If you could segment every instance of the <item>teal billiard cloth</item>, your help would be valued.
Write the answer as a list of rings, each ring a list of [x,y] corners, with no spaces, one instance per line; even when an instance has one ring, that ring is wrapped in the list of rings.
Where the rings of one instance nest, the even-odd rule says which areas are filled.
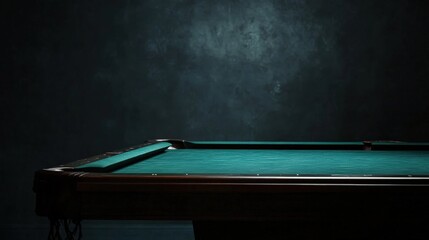
[[[429,151],[374,151],[352,150],[284,150],[226,149],[171,149],[145,160],[129,165],[113,172],[120,174],[220,174],[243,175],[343,175],[347,176],[364,175],[381,175],[385,176],[406,175],[429,175]]]

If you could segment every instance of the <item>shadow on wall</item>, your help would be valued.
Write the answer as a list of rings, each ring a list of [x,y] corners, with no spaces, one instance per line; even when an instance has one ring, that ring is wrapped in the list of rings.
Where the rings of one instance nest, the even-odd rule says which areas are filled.
[[[429,103],[426,96],[429,89],[429,82],[425,80],[429,73],[428,68],[429,64],[425,59],[428,53],[427,43],[428,35],[424,33],[424,25],[428,20],[424,13],[427,8],[424,4],[407,3],[403,1],[386,2],[382,1],[376,2],[363,1],[358,4],[344,2],[336,6],[322,5],[313,8],[315,15],[314,21],[322,26],[321,34],[315,38],[316,46],[305,61],[301,61],[293,80],[284,85],[284,92],[277,101],[282,107],[277,111],[271,111],[264,119],[258,138],[270,139],[327,140],[336,140],[341,139],[356,140],[375,139],[413,141],[427,141],[429,134]],[[273,129],[280,130],[273,134]],[[330,43],[328,48],[326,42]]]

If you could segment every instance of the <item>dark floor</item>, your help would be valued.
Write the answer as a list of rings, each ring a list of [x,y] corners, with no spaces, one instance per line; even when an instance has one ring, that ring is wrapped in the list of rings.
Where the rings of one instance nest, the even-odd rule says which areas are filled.
[[[88,240],[143,240],[167,240],[171,239],[178,240],[193,240],[194,238],[192,224],[189,222],[165,222],[143,221],[127,221],[123,222],[111,221],[85,221],[82,223],[83,239]],[[0,236],[7,236],[7,240],[18,239],[47,240],[49,229],[49,223],[46,220],[46,224],[5,224],[0,227]]]

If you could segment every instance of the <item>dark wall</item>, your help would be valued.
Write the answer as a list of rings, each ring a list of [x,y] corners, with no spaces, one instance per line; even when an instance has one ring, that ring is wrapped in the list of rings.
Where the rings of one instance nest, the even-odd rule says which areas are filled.
[[[22,228],[37,228],[38,234],[46,234],[36,226],[47,223],[33,213],[34,197],[31,191],[32,175],[35,170],[138,143],[150,138],[179,138],[205,140],[298,140],[340,141],[376,139],[390,139],[412,141],[429,141],[429,62],[428,9],[423,1],[389,0],[335,1],[258,0],[214,1],[169,0],[163,1],[53,1],[11,1],[1,8],[2,14],[1,104],[3,111],[1,133],[3,141],[0,166],[1,208],[1,230],[9,234]]]

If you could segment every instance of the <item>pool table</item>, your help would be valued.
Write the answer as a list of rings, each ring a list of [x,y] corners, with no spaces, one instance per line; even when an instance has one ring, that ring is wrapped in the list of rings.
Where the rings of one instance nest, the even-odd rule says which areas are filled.
[[[79,220],[91,219],[130,220],[193,220],[195,239],[277,239],[287,237],[305,239],[360,239],[369,237],[423,239],[428,237],[429,227],[429,143],[376,142],[228,142],[171,140],[150,140],[141,145],[103,154],[50,168],[40,170],[35,173],[33,189],[36,195],[36,214],[51,218],[50,239],[60,235],[59,220],[76,223],[74,232],[65,226],[69,234],[81,234]]]

